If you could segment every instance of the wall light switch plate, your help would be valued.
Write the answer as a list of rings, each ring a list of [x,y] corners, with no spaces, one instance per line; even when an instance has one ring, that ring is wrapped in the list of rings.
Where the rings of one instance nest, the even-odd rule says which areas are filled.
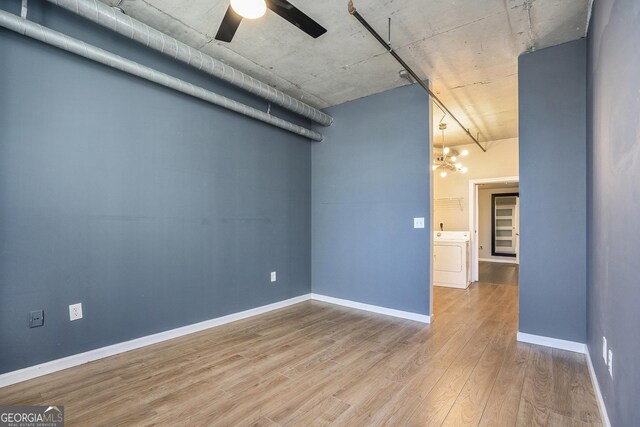
[[[76,320],[84,318],[83,317],[82,305],[81,303],[77,303],[69,306],[69,310],[70,320],[72,321]]]
[[[608,368],[611,379],[613,376],[613,354],[611,349],[609,349],[608,352]]]
[[[271,272],[270,278],[271,282],[276,282],[276,272]]]
[[[606,365],[607,363],[607,342],[606,337],[603,336],[603,340],[602,355],[603,359],[605,362]]]
[[[418,228],[422,229],[425,228],[425,221],[423,217],[421,218],[414,218],[414,228],[418,229]]]

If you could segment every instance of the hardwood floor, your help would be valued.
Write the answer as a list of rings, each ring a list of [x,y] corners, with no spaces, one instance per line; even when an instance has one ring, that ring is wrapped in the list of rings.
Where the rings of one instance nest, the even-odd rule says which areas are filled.
[[[465,290],[435,288],[435,321],[428,325],[317,302],[309,302],[80,366],[16,385],[0,389],[0,404],[64,404],[67,425],[98,426],[134,425],[299,426],[326,425],[356,426],[371,425],[415,426],[464,425],[499,426],[600,426],[600,419],[584,356],[516,342],[518,287],[480,283]]]
[[[516,264],[512,264],[480,261],[479,264],[479,280],[484,283],[513,285],[517,287],[519,278],[519,266]]]

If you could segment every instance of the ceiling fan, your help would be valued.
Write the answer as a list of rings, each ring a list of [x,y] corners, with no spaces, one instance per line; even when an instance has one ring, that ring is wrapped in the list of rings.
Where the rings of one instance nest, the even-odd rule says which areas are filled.
[[[239,25],[243,18],[250,19],[256,19],[261,17],[266,13],[267,8],[274,12],[315,39],[328,31],[315,21],[294,6],[286,0],[230,0],[230,4],[227,10],[217,33],[214,39],[226,42],[230,42],[233,38]]]

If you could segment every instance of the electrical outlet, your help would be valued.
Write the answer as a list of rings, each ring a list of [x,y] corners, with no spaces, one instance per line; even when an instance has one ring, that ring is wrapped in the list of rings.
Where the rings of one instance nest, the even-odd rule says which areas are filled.
[[[414,218],[414,228],[421,228],[421,229],[425,228],[425,222],[424,218]]]
[[[32,328],[43,326],[44,320],[43,310],[38,310],[36,311],[32,311],[30,312],[29,323],[29,327]]]
[[[70,305],[69,308],[70,321],[78,320],[83,318],[82,306],[81,302],[76,304]]]
[[[603,361],[604,359],[605,364],[607,364],[607,342],[606,337],[603,336],[602,353]]]
[[[609,373],[611,378],[613,378],[613,354],[611,349],[609,349],[608,352],[608,367]]]
[[[271,282],[276,282],[276,272],[274,271],[275,272],[271,272],[270,277]]]

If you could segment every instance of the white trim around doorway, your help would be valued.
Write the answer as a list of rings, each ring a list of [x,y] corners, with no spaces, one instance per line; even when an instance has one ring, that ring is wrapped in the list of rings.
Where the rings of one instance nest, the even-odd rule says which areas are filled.
[[[471,281],[478,281],[479,271],[478,265],[479,261],[478,232],[477,228],[478,220],[478,213],[476,208],[477,198],[477,190],[478,184],[486,184],[507,182],[512,183],[519,183],[519,176],[510,176],[508,177],[484,178],[469,180],[469,221],[471,241]],[[499,261],[490,260],[493,262],[501,262]]]

